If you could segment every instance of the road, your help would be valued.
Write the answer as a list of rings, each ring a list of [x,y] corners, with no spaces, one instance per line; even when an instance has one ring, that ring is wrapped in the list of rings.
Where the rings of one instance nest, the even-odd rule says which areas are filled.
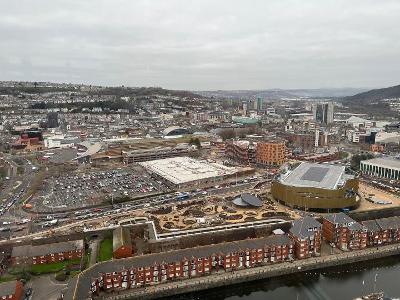
[[[0,228],[0,238],[9,238],[13,233],[18,232],[27,233],[27,229],[26,225],[20,224],[21,220],[30,218],[30,215],[24,212],[19,205],[25,194],[28,190],[33,180],[36,175],[37,167],[32,164],[29,160],[21,158],[22,163],[23,161],[24,173],[11,179],[10,184],[14,185],[11,192],[7,193],[5,201],[2,204],[0,208],[0,215],[1,219]],[[12,159],[10,157],[6,157],[7,161]],[[22,222],[26,224],[26,221]]]
[[[57,300],[62,290],[67,287],[68,282],[63,283],[55,281],[53,273],[49,275],[35,276],[28,282],[27,287],[31,287],[33,292],[32,293],[31,300]]]
[[[41,224],[47,221],[41,221],[35,225],[35,230],[42,230],[39,231],[19,236],[0,240],[0,245],[8,244],[12,242],[24,241],[31,240],[35,238],[46,237],[58,234],[65,234],[83,231],[86,227],[87,230],[89,225],[92,228],[97,228],[112,225],[112,222],[116,223],[117,219],[122,219],[131,216],[133,212],[139,212],[150,207],[152,208],[156,208],[177,203],[182,203],[192,201],[201,201],[211,196],[200,194],[185,200],[177,201],[174,196],[167,199],[161,199],[157,197],[141,200],[139,204],[134,205],[129,202],[118,206],[118,208],[112,208],[109,210],[104,210],[95,214],[85,210],[85,219],[77,219],[80,215],[78,217],[66,218],[64,222],[60,222],[57,227],[47,228],[42,229]],[[219,191],[217,195],[225,197],[236,195],[239,192],[252,192],[252,187],[256,184],[255,182],[226,188],[223,188],[224,192]],[[269,189],[267,185],[264,189]],[[90,218],[86,218],[89,214]],[[79,211],[80,214],[83,211]]]

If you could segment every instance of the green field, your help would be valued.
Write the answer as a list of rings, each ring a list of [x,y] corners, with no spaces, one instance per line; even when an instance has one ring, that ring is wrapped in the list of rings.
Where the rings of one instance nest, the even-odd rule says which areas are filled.
[[[105,238],[105,239],[101,241],[98,255],[97,260],[99,262],[111,260],[113,253],[113,242],[112,238]]]
[[[32,265],[30,271],[33,274],[39,275],[40,274],[53,273],[58,272],[64,269],[66,265],[71,264],[80,264],[81,259],[79,257],[78,259],[68,260],[63,261],[49,264],[42,264]]]
[[[0,276],[0,283],[5,282],[12,281],[17,279],[17,277],[13,275],[2,275],[4,276]]]

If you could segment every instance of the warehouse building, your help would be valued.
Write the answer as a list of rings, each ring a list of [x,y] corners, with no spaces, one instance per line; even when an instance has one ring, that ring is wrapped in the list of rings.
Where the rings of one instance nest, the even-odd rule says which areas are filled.
[[[400,160],[392,158],[373,158],[375,159],[364,160],[360,162],[360,169],[362,173],[368,175],[380,178],[400,180]]]
[[[288,172],[273,182],[271,190],[272,195],[277,201],[294,208],[323,210],[347,208],[357,207],[359,199],[357,198],[358,186],[358,179],[351,175],[345,173],[345,167],[341,166],[303,162],[297,168],[292,171]]]

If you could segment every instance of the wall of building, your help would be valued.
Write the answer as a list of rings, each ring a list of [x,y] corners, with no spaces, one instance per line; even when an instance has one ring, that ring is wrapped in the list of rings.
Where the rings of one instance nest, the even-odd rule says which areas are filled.
[[[273,166],[278,166],[282,165],[285,161],[285,157],[286,147],[284,142],[258,142],[256,148],[256,162],[259,164]]]
[[[82,249],[80,250],[63,252],[59,253],[53,253],[41,256],[27,257],[11,257],[11,260],[13,265],[25,264],[34,264],[32,265],[41,264],[46,264],[53,263],[61,261],[75,259],[80,258],[84,255],[84,250]]]
[[[232,141],[230,141],[225,143],[225,155],[231,159],[246,165],[255,163],[255,151],[254,146],[245,143],[241,144],[236,143]]]
[[[360,169],[362,173],[373,176],[381,178],[391,179],[400,180],[400,171],[396,168],[390,168],[376,165],[368,163],[368,161],[361,161],[360,164]]]
[[[358,192],[358,186],[359,182],[358,179],[349,179],[343,187],[335,190],[307,187],[297,187],[285,185],[277,181],[273,182],[271,189],[272,196],[277,200],[291,207],[305,208],[310,209],[338,209],[348,207],[353,207],[357,205],[357,198],[355,194],[350,197],[346,197],[347,191],[352,188],[354,192]]]
[[[289,244],[282,245],[268,246],[258,249],[245,249],[239,253],[221,253],[206,257],[196,257],[180,261],[150,265],[142,268],[136,268],[128,270],[116,270],[112,273],[99,273],[99,277],[92,280],[91,288],[92,292],[97,293],[100,289],[105,291],[122,289],[136,288],[159,283],[163,283],[172,281],[198,277],[221,271],[230,272],[237,270],[256,267],[257,266],[285,261],[293,258],[293,243],[289,241]]]
[[[252,269],[247,269],[243,272],[239,271],[226,273],[210,278],[205,277],[200,280],[188,280],[184,281],[179,284],[173,283],[154,286],[150,289],[131,289],[119,294],[115,294],[115,297],[108,295],[109,300],[133,299],[144,300],[157,299],[163,297],[171,296],[203,290],[242,283],[261,279],[270,278],[331,267],[336,267],[342,265],[356,263],[364,261],[377,259],[400,254],[400,245],[397,244],[380,247],[378,250],[374,249],[366,249],[362,250],[356,255],[350,252],[345,252],[335,255],[314,258],[307,260],[295,261],[290,264],[283,264],[269,265]],[[66,298],[66,300],[70,300],[75,298]]]

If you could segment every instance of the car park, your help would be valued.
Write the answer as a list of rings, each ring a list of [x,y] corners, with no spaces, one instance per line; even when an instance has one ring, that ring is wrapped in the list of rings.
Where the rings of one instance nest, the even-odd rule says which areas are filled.
[[[133,167],[126,167],[113,170],[101,171],[94,171],[86,173],[63,174],[45,179],[43,191],[34,197],[41,197],[44,201],[37,201],[43,205],[43,211],[47,211],[49,206],[62,209],[66,207],[73,208],[78,208],[95,204],[102,204],[106,199],[112,200],[120,198],[133,197],[139,194],[162,192],[168,191],[167,187],[153,178],[142,170],[138,170]]]

